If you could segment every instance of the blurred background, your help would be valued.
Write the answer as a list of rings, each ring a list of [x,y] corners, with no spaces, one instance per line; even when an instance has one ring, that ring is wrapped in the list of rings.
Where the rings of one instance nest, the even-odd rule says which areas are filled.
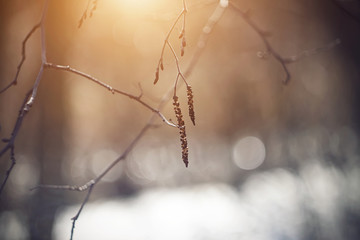
[[[277,240],[300,239],[360,239],[360,161],[359,157],[360,35],[360,1],[313,0],[233,0],[262,30],[267,32],[270,44],[282,57],[290,57],[307,50],[325,46],[336,39],[341,39],[341,45],[287,65],[292,77],[288,85],[281,84],[285,74],[278,62],[271,57],[258,58],[266,49],[261,39],[230,5],[215,27],[192,73],[188,78],[194,92],[196,127],[187,116],[185,88],[177,89],[187,128],[189,151],[189,169],[182,162],[178,130],[165,125],[160,118],[156,120],[157,127],[148,131],[127,158],[110,171],[95,188],[76,225],[74,239],[252,239]],[[43,76],[35,104],[26,118],[16,140],[15,149],[17,163],[0,198],[0,239],[69,239],[72,219],[86,194],[46,189],[29,191],[39,184],[59,184],[81,185],[95,177],[122,153],[152,116],[152,112],[129,98],[113,94],[85,79],[68,72],[47,69]],[[69,65],[121,90],[136,95],[143,93],[143,100],[155,108],[174,83],[177,72],[174,59],[169,49],[165,50],[164,67],[157,85],[152,85],[164,38],[182,8],[182,1],[150,0],[99,0],[94,14],[77,27],[89,1],[50,1],[45,25],[48,62]],[[29,30],[39,21],[44,1],[14,1],[0,1],[0,61],[0,89],[14,78],[21,55],[21,44]],[[0,138],[9,138],[25,94],[34,82],[40,66],[40,35],[38,30],[27,43],[26,58],[17,85],[0,95]],[[180,60],[180,66],[185,72],[196,50],[203,28],[220,1],[213,0],[188,0],[185,55]],[[181,20],[169,39],[179,56]],[[9,153],[0,158],[0,175],[2,181],[10,164]],[[171,102],[164,107],[163,114],[169,119],[175,119]]]

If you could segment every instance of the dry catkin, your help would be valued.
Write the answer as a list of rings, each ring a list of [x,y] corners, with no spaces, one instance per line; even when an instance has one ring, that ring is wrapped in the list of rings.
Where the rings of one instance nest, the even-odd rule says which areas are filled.
[[[185,51],[186,43],[186,41],[185,36],[182,36],[182,41],[181,46],[180,50],[181,48],[181,56],[183,56]]]
[[[90,17],[92,17],[93,13],[97,8],[97,6],[98,0],[94,0],[92,4],[93,4],[93,6],[90,12]]]
[[[186,167],[188,167],[188,150],[186,134],[185,128],[185,124],[183,120],[183,118],[177,96],[174,96],[173,99],[174,100],[173,104],[175,112],[176,117],[177,119],[180,136],[181,145],[182,151],[182,155],[183,163],[184,161]]]
[[[159,68],[158,66],[155,73],[155,77],[154,84],[156,84],[159,79]]]
[[[188,101],[189,115],[191,120],[194,126],[195,126],[195,118],[194,107],[193,94],[192,89],[190,85],[188,85],[187,88],[187,95]]]
[[[161,59],[160,63],[160,67],[162,71],[164,70],[163,61]]]
[[[184,36],[185,32],[185,30],[183,28],[181,32],[180,31],[179,39],[180,39]]]
[[[186,45],[186,40],[184,35],[182,38],[182,46],[185,47],[186,47],[187,43]]]

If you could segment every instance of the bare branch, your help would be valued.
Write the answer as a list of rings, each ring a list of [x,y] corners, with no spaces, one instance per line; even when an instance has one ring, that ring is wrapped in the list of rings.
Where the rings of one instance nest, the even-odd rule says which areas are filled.
[[[187,1],[183,0],[183,12],[184,10],[183,19],[183,23],[181,32],[179,38],[181,38],[181,48],[180,46],[181,52],[181,56],[183,56],[185,51],[186,50],[184,50],[187,44],[186,42],[185,31],[186,23],[186,19],[187,9],[186,2]]]
[[[15,166],[16,162],[14,151],[14,146],[11,146],[10,148],[10,152],[11,164],[7,171],[6,172],[5,178],[4,179],[0,187],[0,196],[2,192],[12,171],[14,166]]]
[[[37,186],[30,189],[31,191],[34,190],[42,188],[47,189],[64,190],[73,191],[77,191],[81,192],[86,190],[92,185],[95,183],[94,180],[91,180],[85,184],[81,186],[71,185],[46,185],[42,184]]]
[[[321,52],[329,50],[335,47],[340,44],[341,44],[341,40],[337,38],[333,41],[323,46],[308,50],[305,50],[301,52],[297,55],[292,56],[283,58],[284,62],[287,64],[295,62],[305,57],[308,57],[317,54],[321,53]]]
[[[178,86],[178,81],[180,74],[178,73],[176,78],[174,86],[174,90],[173,97],[178,96],[176,94],[177,84]]]
[[[44,24],[45,20],[45,17],[47,13],[48,1],[46,1],[44,5],[44,7],[42,15],[40,24],[41,36],[41,61],[42,61],[40,69],[37,77],[35,82],[33,86],[33,91],[31,96],[28,102],[26,103],[25,107],[27,111],[29,111],[36,97],[38,88],[41,80],[44,68],[45,65],[47,60],[46,57],[46,51],[45,32],[45,28]]]
[[[70,240],[74,239],[73,238],[75,226],[76,222],[78,219],[85,205],[88,201],[92,192],[92,191],[95,186],[94,184],[90,186],[89,189],[88,193],[87,193],[85,198],[81,205],[81,206],[76,215],[70,220],[74,221],[72,222],[71,235]]]
[[[0,94],[4,92],[12,86],[17,84],[19,74],[21,70],[22,66],[25,61],[26,57],[26,44],[28,40],[37,29],[41,26],[41,22],[37,24],[28,32],[22,43],[22,49],[21,56],[22,56],[20,61],[17,67],[17,70],[14,78],[12,82],[10,82],[7,86],[0,90]]]
[[[155,78],[154,83],[155,85],[159,79],[159,69],[163,70],[163,57],[165,48],[167,44],[169,38],[173,30],[178,22],[182,16],[186,14],[187,10],[186,8],[186,4],[184,2],[184,7],[174,22],[169,31],[164,41],[161,52],[160,59],[159,59],[155,74]]]
[[[297,55],[289,57],[282,57],[272,46],[267,39],[267,33],[262,30],[249,18],[247,14],[240,9],[237,5],[230,1],[230,4],[239,14],[243,19],[259,36],[262,40],[266,48],[266,55],[272,55],[276,61],[277,60],[283,69],[285,77],[282,83],[287,84],[291,78],[291,75],[287,67],[287,64],[297,61],[303,57],[313,55],[332,48],[341,43],[339,38],[330,43],[324,46],[304,51]],[[258,57],[262,58],[263,54],[261,53]]]
[[[329,0],[342,11],[349,17],[358,23],[360,23],[360,16],[356,15],[343,6],[340,2],[341,1],[333,0]]]
[[[279,63],[283,69],[285,73],[285,77],[283,81],[284,85],[288,83],[291,77],[284,60],[283,59],[277,51],[275,51],[267,39],[267,34],[266,34],[248,17],[247,13],[243,12],[237,5],[232,2],[230,2],[230,6],[239,13],[239,14],[243,19],[259,36],[262,40],[266,48],[266,51],[270,53]]]
[[[143,95],[143,91],[140,81],[138,84],[140,91],[140,93],[138,97],[136,98],[140,99]]]
[[[7,144],[1,149],[0,153],[0,157],[2,157],[6,152],[10,150],[11,165],[10,166],[6,173],[6,176],[1,185],[0,192],[0,196],[3,190],[16,162],[14,150],[14,142],[19,131],[23,121],[25,117],[28,112],[25,107],[32,92],[32,88],[26,95],[22,104],[19,111],[18,117],[12,132],[11,135],[10,139],[6,139]]]
[[[135,138],[128,146],[121,156],[120,156],[105,169],[99,176],[94,179],[95,184],[101,180],[114,166],[122,160],[124,160],[131,151],[139,141],[142,137],[147,131],[147,130],[151,128],[153,120],[154,120],[154,115],[153,115],[148,122],[141,130],[139,133]]]
[[[124,160],[139,141],[146,132],[149,129],[153,126],[152,123],[155,118],[155,115],[153,115],[148,122],[141,130],[139,133],[132,141],[127,147],[123,153],[117,158],[100,174],[96,177],[97,178],[92,179],[83,185],[82,186],[70,185],[39,185],[31,189],[32,190],[43,188],[48,189],[60,190],[77,191],[81,192],[89,189],[92,185],[96,185],[112,168],[122,160]]]
[[[22,49],[22,58],[18,66],[17,71],[15,78],[11,84],[0,92],[0,93],[6,91],[11,85],[15,85],[17,81],[18,76],[22,66],[26,58],[25,52],[25,48],[27,40],[32,36],[36,29],[40,27],[41,33],[41,55],[42,63],[36,79],[34,84],[31,90],[27,93],[25,97],[22,105],[19,111],[19,114],[12,132],[9,140],[8,138],[7,144],[1,149],[0,153],[0,157],[4,154],[9,150],[11,151],[11,165],[6,174],[6,176],[1,186],[0,191],[0,195],[9,177],[16,162],[15,160],[14,145],[15,140],[18,133],[22,125],[22,122],[32,106],[36,97],[37,90],[39,86],[42,76],[44,68],[44,64],[46,63],[46,54],[45,31],[44,26],[45,18],[47,11],[48,4],[48,0],[47,0],[44,5],[40,23],[36,24],[32,29],[26,36],[23,42]]]
[[[188,85],[188,84],[180,68],[179,61],[179,60],[175,52],[175,51],[172,46],[168,41],[167,43],[168,45],[171,50],[171,52],[172,52],[175,59],[176,64],[178,73],[178,77],[179,76],[179,74],[185,83],[187,87]],[[177,79],[176,82],[177,84]],[[175,86],[176,88],[176,85]]]
[[[158,115],[163,121],[164,122],[170,126],[175,127],[177,127],[175,125],[165,118],[163,114],[158,110],[152,107],[146,103],[142,100],[141,99],[142,94],[139,95],[141,96],[136,96],[122,91],[114,88],[111,86],[103,82],[88,74],[75,69],[68,66],[59,65],[51,63],[46,63],[45,65],[46,67],[70,72],[83,77],[95,83],[108,90],[112,93],[114,94],[116,93],[121,95],[126,96],[138,102],[150,110]]]
[[[45,188],[59,190],[82,191],[88,190],[87,194],[80,207],[77,213],[71,220],[73,221],[71,231],[71,235],[70,239],[72,240],[74,232],[76,222],[78,219],[84,207],[88,201],[93,189],[98,182],[117,164],[122,160],[124,160],[131,151],[140,140],[149,128],[150,129],[153,125],[152,123],[156,115],[153,115],[145,126],[141,130],[134,140],[129,144],[125,151],[106,168],[100,175],[86,183],[85,185],[79,187],[75,186],[63,185],[65,186],[57,185],[40,185],[32,189],[33,190],[39,188]]]

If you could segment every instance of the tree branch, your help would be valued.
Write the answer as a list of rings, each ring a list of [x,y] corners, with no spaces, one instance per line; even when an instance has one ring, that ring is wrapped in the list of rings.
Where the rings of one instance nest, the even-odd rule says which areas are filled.
[[[155,113],[150,119],[147,124],[143,127],[139,133],[135,138],[128,146],[122,154],[116,159],[100,174],[95,178],[89,181],[85,184],[81,186],[59,185],[40,185],[36,187],[31,189],[32,190],[40,188],[43,188],[59,190],[81,191],[88,191],[86,196],[81,205],[76,215],[71,219],[72,221],[71,235],[70,240],[72,240],[74,232],[76,222],[78,219],[85,205],[88,201],[93,189],[98,182],[116,165],[122,160],[124,160],[131,151],[140,140],[147,131],[149,129],[152,127],[152,123],[155,118]]]
[[[75,69],[68,66],[59,65],[51,63],[47,63],[44,65],[48,68],[51,68],[59,70],[67,71],[72,73],[83,77],[95,83],[108,90],[113,94],[117,93],[118,94],[129,97],[129,98],[134,100],[138,102],[150,110],[155,113],[168,125],[173,127],[177,127],[175,125],[165,118],[163,114],[158,110],[152,107],[143,101],[141,99],[142,93],[138,96],[133,95],[114,88],[111,86],[103,82],[88,74]]]
[[[14,79],[6,86],[2,89],[0,90],[0,94],[4,92],[10,88],[11,86],[15,86],[16,85],[18,81],[18,77],[20,73],[22,66],[25,61],[26,57],[26,44],[28,40],[37,29],[41,26],[41,22],[40,22],[34,26],[27,34],[22,43],[21,59],[17,67],[17,70]]]
[[[248,17],[247,13],[243,12],[237,5],[230,1],[230,5],[243,19],[259,36],[263,42],[265,46],[266,50],[266,54],[272,55],[277,62],[281,65],[285,74],[285,78],[284,78],[282,83],[287,84],[291,78],[291,75],[287,67],[287,64],[297,61],[303,57],[313,55],[332,48],[339,44],[340,44],[340,39],[337,39],[328,44],[324,46],[304,51],[297,55],[289,57],[282,57],[272,46],[267,39],[268,34],[263,31]],[[263,58],[264,54],[260,52],[261,53],[257,55],[261,58]]]
[[[73,238],[75,226],[76,222],[78,219],[85,205],[88,201],[92,192],[92,191],[95,186],[93,183],[89,188],[89,190],[86,195],[86,196],[79,209],[77,213],[71,220],[72,220],[72,224],[70,240],[74,239]]]
[[[340,3],[339,1],[335,0],[330,0],[332,3],[342,11],[349,17],[358,23],[360,23],[360,17],[351,12]]]
[[[7,171],[6,172],[5,178],[4,179],[0,187],[0,196],[6,184],[11,172],[12,172],[13,167],[15,166],[16,162],[14,151],[14,146],[10,146],[10,152],[11,164]]]
[[[11,157],[12,163],[10,167],[7,172],[0,189],[0,195],[12,171],[15,164],[16,164],[14,150],[14,145],[15,139],[21,127],[23,120],[29,111],[33,104],[36,97],[37,92],[44,69],[46,61],[46,53],[45,32],[44,25],[46,14],[47,14],[48,0],[44,4],[41,18],[40,23],[36,24],[32,29],[26,36],[23,42],[22,53],[22,58],[18,66],[17,72],[15,78],[12,83],[12,84],[5,88],[2,92],[9,88],[11,85],[15,85],[17,81],[18,75],[25,60],[26,59],[25,54],[25,46],[27,41],[32,35],[35,30],[40,27],[41,35],[41,60],[42,62],[36,79],[34,84],[32,88],[26,95],[24,101],[22,105],[15,125],[10,138],[4,148],[0,152],[0,157],[9,150],[11,150]]]
[[[340,44],[341,44],[341,40],[338,38],[331,42],[323,46],[322,46],[308,50],[305,50],[296,55],[288,57],[284,57],[283,60],[285,64],[289,64],[300,60],[301,59],[305,57],[308,57],[317,54],[321,53],[321,52],[329,50],[335,47]]]
[[[163,70],[164,69],[163,64],[163,57],[166,45],[167,45],[168,41],[169,38],[173,30],[180,19],[184,14],[184,17],[187,11],[185,1],[184,2],[184,6],[182,10],[174,22],[169,31],[164,41],[161,52],[160,59],[159,59],[155,74],[155,78],[154,83],[155,84],[158,82],[159,78],[159,69]],[[185,21],[184,19],[184,23],[185,25]],[[183,30],[184,32],[184,28],[183,26]],[[182,32],[180,35],[181,36]]]
[[[247,13],[243,12],[237,5],[232,2],[230,2],[230,6],[237,12],[250,27],[256,32],[263,42],[266,48],[266,51],[272,55],[279,63],[283,69],[285,73],[285,77],[283,81],[284,85],[288,83],[291,77],[291,76],[283,59],[277,51],[275,51],[269,42],[266,37],[267,37],[261,29],[248,17]]]

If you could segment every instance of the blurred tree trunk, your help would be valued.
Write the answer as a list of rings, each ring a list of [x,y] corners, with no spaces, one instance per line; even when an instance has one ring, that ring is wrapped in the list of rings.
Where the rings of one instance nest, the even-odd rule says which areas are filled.
[[[65,149],[63,133],[66,125],[66,116],[64,106],[64,86],[63,75],[57,71],[45,70],[41,82],[35,102],[30,112],[27,116],[15,144],[15,155],[23,149],[32,149],[34,162],[30,163],[41,169],[37,169],[39,184],[62,184],[62,165]],[[26,195],[26,199],[17,199],[11,202],[8,194],[10,190],[6,189],[1,201],[7,204],[2,206],[0,211],[10,211],[15,210],[22,216],[26,216],[27,226],[23,226],[27,229],[29,239],[39,240],[44,239],[52,239],[52,232],[55,215],[58,207],[64,204],[65,194],[58,191],[36,190],[31,194]],[[49,6],[45,24],[47,45],[47,57],[49,61],[61,62],[64,58],[64,48],[68,36],[63,19],[69,1],[49,1]],[[1,1],[0,14],[0,29],[4,36],[13,18],[27,8],[31,7],[41,13],[44,1],[31,2],[17,1]],[[23,91],[28,89],[35,81],[34,74],[23,71],[24,67],[19,77],[19,84],[9,90],[19,98],[24,98]],[[40,32],[38,29],[33,35],[27,46],[27,57],[24,65],[30,62],[38,62],[41,52],[36,52],[36,59],[28,55],[34,46],[33,43],[41,44],[34,39],[39,39]],[[7,103],[3,112],[8,116],[8,111],[17,112],[20,105],[4,97]],[[2,88],[13,79],[4,78],[4,65],[0,64]],[[0,48],[3,50],[8,47],[9,40],[3,36],[0,40]],[[15,59],[21,59],[21,43],[13,52],[17,54]],[[8,154],[1,160],[9,164]],[[39,15],[36,21],[28,25],[35,25],[42,15]],[[1,57],[3,63],[7,62],[6,55]],[[0,136],[6,137],[7,132],[7,128]],[[10,188],[9,183],[5,188]],[[34,72],[39,71],[35,67]],[[11,29],[12,32],[18,29]],[[24,32],[29,32],[30,28]],[[2,169],[2,173],[7,170]],[[7,92],[6,96],[11,95]]]
[[[40,184],[63,184],[62,177],[62,164],[66,151],[64,143],[66,139],[64,132],[66,124],[66,116],[64,103],[65,95],[64,82],[62,72],[49,70],[45,71],[39,91],[37,106],[40,110],[40,114],[38,124],[39,134],[37,144],[37,158],[40,168]],[[57,209],[64,204],[66,194],[61,191],[41,190],[37,190],[31,202],[31,208],[29,212],[30,238],[34,240],[45,239],[51,239],[54,220]],[[46,21],[47,59],[51,62],[64,62],[64,51],[69,35],[66,30],[68,27],[64,18],[66,11],[66,7],[72,1],[50,1]]]

